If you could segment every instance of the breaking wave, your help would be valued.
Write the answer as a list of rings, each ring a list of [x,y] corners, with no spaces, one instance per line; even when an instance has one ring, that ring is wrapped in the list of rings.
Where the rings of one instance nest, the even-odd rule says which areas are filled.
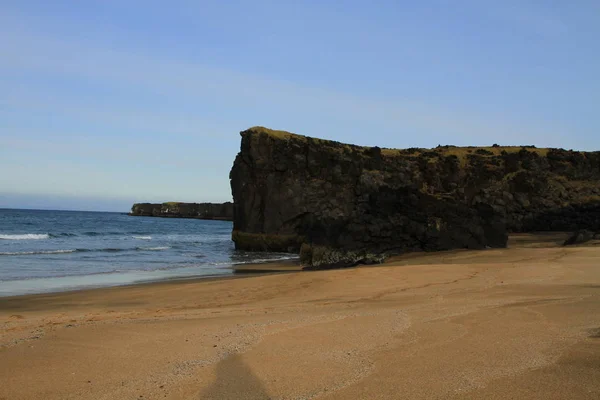
[[[6,256],[10,255],[11,256],[25,255],[58,254],[74,253],[80,251],[78,250],[74,249],[71,249],[67,250],[55,250],[39,251],[35,251],[13,252],[0,252],[0,255]]]
[[[0,240],[38,240],[47,239],[51,236],[48,234],[0,234]]]
[[[0,256],[10,256],[33,255],[43,255],[60,254],[77,253],[100,252],[106,252],[111,253],[127,251],[131,251],[140,250],[139,248],[132,249],[120,248],[109,248],[93,249],[79,248],[77,249],[69,249],[47,250],[28,251],[16,252],[0,252]]]

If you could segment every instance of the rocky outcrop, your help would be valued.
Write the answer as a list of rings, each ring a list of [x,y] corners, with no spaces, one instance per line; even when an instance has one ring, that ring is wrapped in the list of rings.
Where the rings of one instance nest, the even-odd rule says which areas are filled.
[[[242,132],[242,144],[230,175],[234,206],[234,224],[233,239],[237,249],[299,252],[304,263],[310,267],[341,266],[380,261],[386,254],[422,250],[429,251],[462,248],[504,247],[508,232],[590,229],[600,231],[600,154],[528,147],[502,147],[496,145],[486,148],[443,146],[433,149],[414,149],[397,150],[355,146],[256,127]]]
[[[576,232],[575,232],[564,242],[564,246],[574,245],[587,243],[600,237],[593,232],[586,230],[581,230]]]
[[[233,221],[233,204],[230,202],[220,204],[210,203],[193,203],[167,202],[165,203],[137,203],[133,205],[129,215],[136,216],[149,216],[158,217],[181,218],[189,218],[215,220],[222,220]]]

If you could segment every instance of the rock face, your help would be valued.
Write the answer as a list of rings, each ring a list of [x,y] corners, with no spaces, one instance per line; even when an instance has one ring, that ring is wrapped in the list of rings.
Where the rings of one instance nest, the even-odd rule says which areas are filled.
[[[242,132],[241,150],[235,161],[230,175],[234,206],[234,224],[233,239],[237,249],[300,252],[302,262],[311,267],[341,266],[380,261],[385,254],[424,250],[428,251],[465,248],[505,247],[508,231],[600,230],[600,152],[588,153],[528,147],[459,148],[452,146],[442,146],[435,149],[411,149],[401,150],[361,147],[256,127]]]
[[[208,203],[191,203],[167,202],[165,203],[137,203],[133,205],[129,215],[136,216],[171,217],[172,218],[186,218],[224,220],[233,221],[233,204],[230,202],[220,204]]]

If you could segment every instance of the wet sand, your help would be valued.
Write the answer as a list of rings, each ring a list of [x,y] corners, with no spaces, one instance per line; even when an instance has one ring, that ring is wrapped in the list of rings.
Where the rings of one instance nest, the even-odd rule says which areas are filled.
[[[189,280],[63,293],[0,298],[0,399],[457,399],[600,399],[600,245],[558,248],[559,241],[522,235],[512,238],[510,249],[419,254],[395,258],[385,265],[339,270],[260,275],[234,279]]]

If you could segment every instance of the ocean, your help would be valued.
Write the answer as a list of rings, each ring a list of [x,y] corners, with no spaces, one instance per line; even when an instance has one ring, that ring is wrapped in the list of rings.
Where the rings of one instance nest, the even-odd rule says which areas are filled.
[[[225,221],[140,217],[129,216],[121,213],[0,209],[0,296],[61,291],[85,288],[112,286],[180,278],[232,275],[234,265],[296,258],[291,254],[245,252],[235,250],[231,237],[232,223]]]

